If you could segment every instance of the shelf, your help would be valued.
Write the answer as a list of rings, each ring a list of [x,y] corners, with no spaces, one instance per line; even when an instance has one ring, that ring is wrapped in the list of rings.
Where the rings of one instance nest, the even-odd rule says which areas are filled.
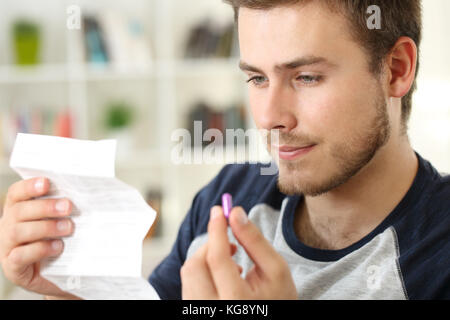
[[[85,65],[81,68],[84,68],[84,75],[86,81],[112,81],[135,80],[151,80],[159,76],[155,71],[153,65],[149,65],[138,69],[139,68],[125,69],[115,68],[107,65],[103,66],[99,65]]]
[[[54,82],[64,82],[69,80],[68,77],[67,66],[59,64],[52,65],[24,66],[25,67],[18,66],[6,65],[0,66],[0,84],[8,84],[31,83],[38,83],[45,82],[43,83]]]
[[[258,146],[258,150],[251,150],[248,145],[242,146],[244,145],[235,146],[235,153],[227,152],[227,147],[225,144],[223,151],[222,157],[216,161],[212,158],[209,164],[204,160],[200,163],[195,163],[195,155],[196,153],[200,159],[201,155],[203,160],[203,152],[205,152],[203,147],[191,147],[191,162],[189,163],[173,164],[181,167],[191,165],[218,165],[222,166],[227,164],[236,163],[241,163],[248,162],[252,163],[261,162],[270,162],[271,160],[270,156],[263,146],[259,147]]]
[[[167,167],[174,166],[183,167],[195,164],[194,159],[194,154],[203,152],[203,148],[193,148],[191,151],[191,162],[178,164],[172,163],[171,159],[163,159],[162,160],[160,150],[137,151],[121,156],[116,156],[116,166],[115,164],[116,171],[120,172],[136,170],[140,170],[153,167],[153,168],[160,169],[163,167]],[[238,155],[244,154],[247,151],[245,147],[237,147],[236,156],[227,154],[226,149],[224,149],[223,157],[212,163],[205,163],[204,161],[199,164],[212,165],[218,165],[220,166],[232,163],[253,162],[268,160],[262,155],[251,155],[243,157]],[[9,159],[0,159],[0,175],[17,175],[9,166]]]
[[[175,64],[176,75],[180,77],[204,77],[222,75],[235,75],[233,76],[241,75],[241,72],[238,66],[240,60],[236,58],[224,59],[220,59],[212,58],[210,59],[201,60],[199,59],[189,59],[176,61]]]
[[[142,68],[121,69],[107,65],[101,65],[85,64],[79,65],[57,64],[48,64],[32,66],[26,66],[6,65],[0,66],[0,84],[43,83],[51,83],[93,81],[120,81],[133,79],[134,80],[149,80],[167,77],[204,77],[222,75],[229,75],[236,76],[240,74],[238,66],[238,59],[212,59],[205,60],[199,59],[175,60],[167,60],[155,61],[148,65]]]
[[[204,152],[204,148],[198,147],[191,147],[191,163],[186,163],[176,164],[170,159],[161,159],[161,151],[156,149],[145,151],[138,151],[125,155],[116,157],[116,167],[117,171],[121,171],[140,170],[144,168],[156,167],[160,169],[163,167],[177,167],[186,168],[183,166],[188,166],[194,164],[194,155],[195,153],[199,154]],[[224,146],[223,157],[209,164],[210,165],[217,165],[221,166],[232,163],[253,162],[251,163],[260,162],[266,162],[270,161],[270,156],[263,151],[265,150],[258,150],[259,154],[245,154],[251,151],[248,146],[235,146],[236,154],[230,154],[226,152],[226,146]],[[203,161],[204,166],[208,164]],[[240,156],[244,154],[246,156]]]
[[[153,68],[149,67],[138,70],[126,70],[114,69],[109,66],[93,65],[84,64],[79,66],[71,66],[64,64],[56,64],[54,65],[42,65],[22,67],[12,65],[0,66],[0,84],[43,83],[57,82],[55,83],[65,82],[101,81],[120,80],[154,78]]]
[[[149,150],[135,151],[125,155],[116,154],[116,169],[120,171],[127,170],[140,170],[143,168],[155,166],[159,167],[167,165],[162,158],[161,160],[161,152],[156,149],[151,149]]]

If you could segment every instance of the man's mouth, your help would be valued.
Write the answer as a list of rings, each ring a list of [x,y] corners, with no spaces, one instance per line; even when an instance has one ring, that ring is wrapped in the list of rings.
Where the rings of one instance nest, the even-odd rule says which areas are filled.
[[[285,160],[293,160],[300,157],[305,155],[311,151],[316,145],[314,144],[309,144],[311,145],[295,146],[290,146],[286,145],[278,146],[274,146],[278,151],[279,158]]]

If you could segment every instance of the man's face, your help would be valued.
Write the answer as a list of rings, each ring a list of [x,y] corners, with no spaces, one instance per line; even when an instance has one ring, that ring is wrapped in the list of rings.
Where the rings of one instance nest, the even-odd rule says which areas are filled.
[[[325,9],[316,1],[303,5],[295,5],[265,10],[241,8],[239,15],[239,34],[241,54],[241,67],[251,80],[249,84],[250,108],[258,129],[279,131],[279,145],[267,144],[279,167],[279,189],[286,194],[302,193],[306,195],[319,195],[341,185],[353,176],[372,159],[378,149],[386,143],[390,135],[389,117],[387,113],[385,95],[379,80],[370,72],[365,51],[350,36],[348,26],[344,18]]]

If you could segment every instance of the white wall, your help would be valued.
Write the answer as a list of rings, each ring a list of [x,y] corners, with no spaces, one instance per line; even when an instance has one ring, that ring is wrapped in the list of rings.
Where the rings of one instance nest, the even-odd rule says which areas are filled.
[[[448,17],[450,13],[450,1],[444,0],[423,1],[423,41],[421,47],[421,56],[418,83],[418,89],[415,95],[410,124],[409,134],[413,146],[422,156],[431,161],[439,171],[450,173],[450,53],[450,21]]]

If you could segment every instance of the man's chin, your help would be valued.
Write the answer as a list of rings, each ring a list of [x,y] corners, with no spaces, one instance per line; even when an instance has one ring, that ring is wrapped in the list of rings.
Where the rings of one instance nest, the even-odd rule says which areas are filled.
[[[321,177],[321,174],[317,173],[309,173],[303,172],[300,175],[298,172],[288,171],[283,172],[280,167],[280,171],[278,179],[278,187],[281,192],[287,195],[301,195],[315,197],[324,194],[345,183],[345,180],[332,175],[327,178]]]
[[[287,195],[299,195],[301,194],[307,196],[314,196],[318,195],[322,193],[322,189],[315,185],[306,183],[291,182],[291,181],[287,182],[280,179],[278,181],[278,187],[281,192]]]
[[[300,173],[299,169],[295,170],[287,170],[285,166],[281,163],[279,168],[278,187],[281,192],[288,195],[305,194],[310,193],[310,191],[317,188],[316,184],[307,177],[306,176],[304,171]]]

